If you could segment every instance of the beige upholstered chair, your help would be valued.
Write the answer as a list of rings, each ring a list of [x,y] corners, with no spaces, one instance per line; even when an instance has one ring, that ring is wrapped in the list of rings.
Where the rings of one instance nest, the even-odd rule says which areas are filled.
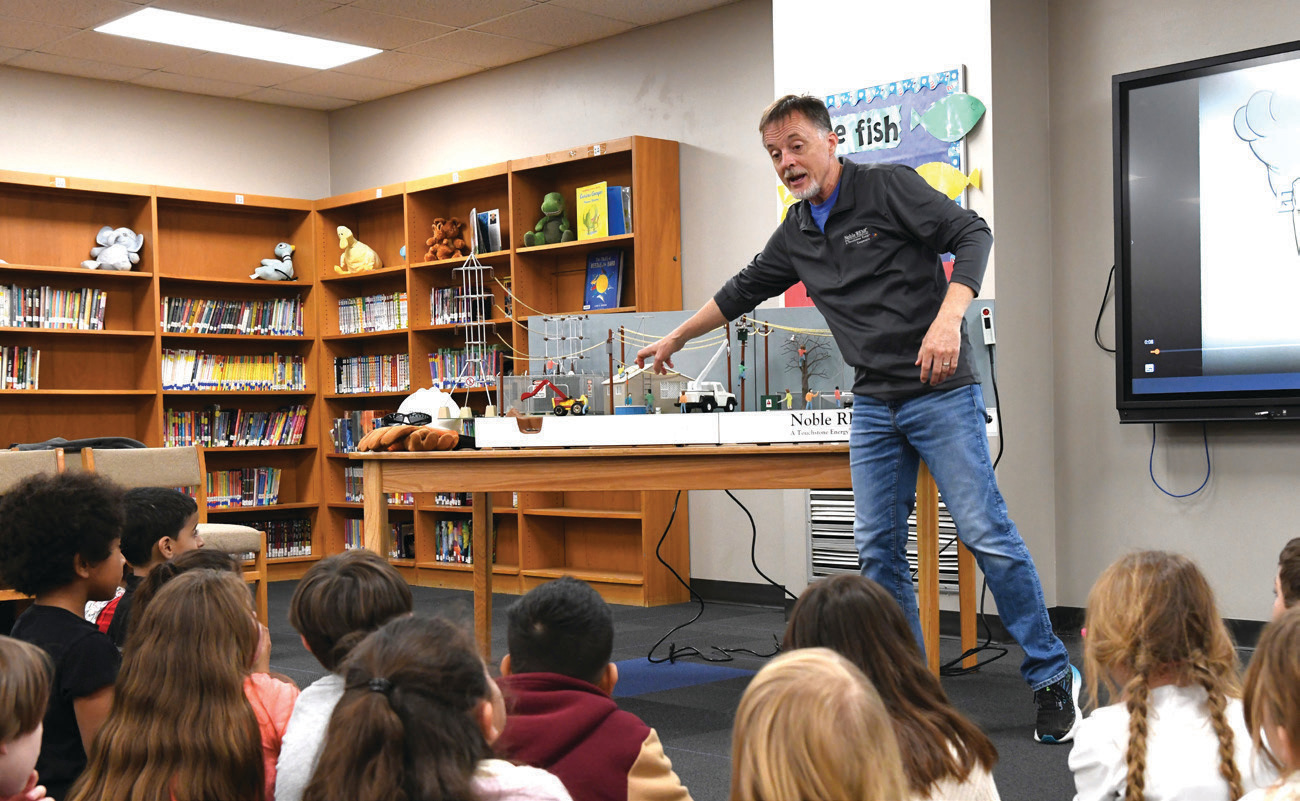
[[[32,475],[45,472],[56,473],[64,471],[64,453],[62,449],[26,451],[9,450],[0,451],[0,496],[25,478]],[[0,602],[24,599],[28,597],[12,590],[0,588]]]
[[[203,450],[196,446],[183,447],[108,449],[95,450],[87,447],[81,451],[81,465],[86,471],[99,473],[127,488],[158,486],[165,487],[191,486],[195,488],[194,496],[198,505],[200,522],[207,522],[206,480]]]
[[[267,597],[267,571],[264,533],[248,526],[224,524],[208,524],[205,467],[202,448],[194,446],[184,447],[84,450],[80,454],[83,469],[101,474],[128,488],[152,486],[175,487],[194,486],[200,521],[199,531],[207,546],[231,554],[255,553],[253,561],[244,563],[243,572],[245,579],[254,585],[255,603],[259,619],[265,624],[268,620]]]

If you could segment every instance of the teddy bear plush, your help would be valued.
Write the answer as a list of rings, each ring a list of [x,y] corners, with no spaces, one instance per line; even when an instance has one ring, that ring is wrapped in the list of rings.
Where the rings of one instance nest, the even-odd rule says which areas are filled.
[[[430,261],[447,259],[459,256],[468,256],[470,252],[470,247],[465,240],[465,224],[456,217],[450,219],[436,218],[432,223],[432,236],[425,241],[429,248],[425,255],[425,260]]]
[[[99,247],[92,248],[90,252],[92,259],[81,261],[82,268],[115,271],[127,271],[140,262],[139,252],[143,245],[144,237],[125,227],[114,229],[109,226],[103,226],[95,237]]]

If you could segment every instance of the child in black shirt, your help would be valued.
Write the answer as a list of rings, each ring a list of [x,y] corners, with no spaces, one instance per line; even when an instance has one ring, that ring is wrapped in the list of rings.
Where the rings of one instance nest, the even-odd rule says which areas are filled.
[[[45,715],[41,751],[36,768],[51,797],[62,799],[85,766],[90,744],[110,710],[120,655],[110,639],[81,616],[87,602],[113,599],[125,563],[118,548],[124,519],[121,489],[106,479],[86,472],[31,476],[13,488],[0,503],[0,580],[20,592],[35,596],[33,605],[18,618],[11,636],[39,646],[49,654],[54,666],[50,700]]]

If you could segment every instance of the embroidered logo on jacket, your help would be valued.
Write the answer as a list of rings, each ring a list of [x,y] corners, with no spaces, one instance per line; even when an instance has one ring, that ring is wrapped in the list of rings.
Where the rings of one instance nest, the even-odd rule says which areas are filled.
[[[867,244],[877,238],[878,234],[867,228],[863,228],[856,231],[849,233],[844,236],[844,245],[849,246]]]

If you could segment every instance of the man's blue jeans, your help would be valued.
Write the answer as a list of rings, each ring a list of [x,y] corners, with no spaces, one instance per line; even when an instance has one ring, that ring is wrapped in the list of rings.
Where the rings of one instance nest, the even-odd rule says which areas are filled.
[[[1051,628],[1038,573],[999,492],[989,454],[982,389],[976,384],[899,401],[883,401],[855,394],[850,442],[850,460],[856,512],[854,534],[864,576],[879,582],[898,600],[923,651],[919,613],[906,554],[909,515],[913,507],[920,460],[924,459],[955,522],[961,542],[972,551],[992,593],[1003,624],[1025,651],[1020,673],[1035,691],[1060,679],[1070,670],[1067,650]]]

